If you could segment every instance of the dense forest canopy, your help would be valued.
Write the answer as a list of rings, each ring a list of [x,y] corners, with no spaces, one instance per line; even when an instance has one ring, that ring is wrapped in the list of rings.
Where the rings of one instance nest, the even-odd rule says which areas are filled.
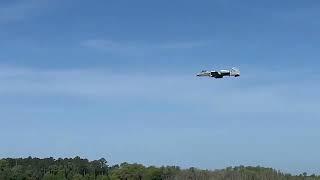
[[[219,170],[203,170],[192,167],[188,169],[182,169],[177,166],[165,166],[159,167],[151,166],[147,167],[141,164],[134,163],[130,164],[125,162],[117,165],[109,166],[107,161],[103,158],[96,160],[90,161],[87,159],[83,159],[78,156],[74,158],[55,159],[51,157],[42,159],[29,157],[27,158],[8,158],[0,159],[0,180],[92,180],[90,179],[97,180],[256,180],[307,180],[320,179],[320,176],[312,175],[308,175],[305,173],[298,175],[285,174],[281,172],[271,168],[245,166],[229,167]]]

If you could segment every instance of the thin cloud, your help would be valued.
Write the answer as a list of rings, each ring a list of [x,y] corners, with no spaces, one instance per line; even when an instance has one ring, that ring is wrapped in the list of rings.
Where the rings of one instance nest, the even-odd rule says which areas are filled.
[[[202,47],[208,45],[208,42],[202,41],[180,42],[155,43],[151,43],[131,42],[121,42],[109,40],[99,39],[90,39],[92,40],[87,40],[82,42],[81,44],[83,47],[100,50],[103,51],[113,53],[117,53],[138,54],[142,54],[159,51],[169,50],[190,49]]]
[[[128,53],[133,53],[141,50],[141,45],[133,43],[123,43],[115,42],[110,40],[92,39],[93,40],[88,40],[81,43],[82,46],[86,47],[100,50],[105,51],[119,53],[127,52]]]
[[[57,97],[55,96],[70,97],[95,101],[117,101],[130,102],[134,100],[158,102],[167,102],[184,105],[197,106],[217,112],[317,112],[320,106],[316,99],[320,98],[317,92],[320,90],[320,86],[313,81],[307,81],[298,85],[294,81],[284,80],[277,81],[275,77],[269,77],[276,80],[272,83],[266,83],[252,84],[252,80],[240,79],[236,81],[229,80],[217,81],[210,79],[206,80],[202,80],[190,75],[176,74],[158,75],[142,74],[136,75],[130,74],[116,74],[99,69],[83,70],[84,69],[57,71],[41,71],[32,69],[14,68],[0,68],[0,82],[2,86],[0,90],[0,97],[17,97],[22,96],[31,98],[37,96],[44,98]],[[308,87],[307,91],[304,87]]]
[[[0,10],[0,22],[4,22],[19,21],[31,16],[35,15],[35,10],[43,7],[47,2],[47,0],[22,0],[20,1],[8,4],[1,5]]]

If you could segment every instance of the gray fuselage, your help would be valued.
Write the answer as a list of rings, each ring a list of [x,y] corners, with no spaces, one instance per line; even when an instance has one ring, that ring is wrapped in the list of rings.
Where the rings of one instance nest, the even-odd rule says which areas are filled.
[[[200,73],[197,74],[197,76],[205,76],[217,78],[223,78],[225,76],[232,76],[236,77],[240,76],[240,71],[234,68],[230,69],[232,70],[227,70],[211,71],[205,71],[205,70],[200,72]]]

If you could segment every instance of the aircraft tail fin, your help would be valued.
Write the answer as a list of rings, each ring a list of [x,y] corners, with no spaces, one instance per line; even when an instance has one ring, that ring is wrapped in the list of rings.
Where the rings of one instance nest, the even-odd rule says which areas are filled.
[[[232,76],[233,75],[239,76],[240,74],[240,70],[238,68],[234,67],[230,69],[232,70],[230,71]]]

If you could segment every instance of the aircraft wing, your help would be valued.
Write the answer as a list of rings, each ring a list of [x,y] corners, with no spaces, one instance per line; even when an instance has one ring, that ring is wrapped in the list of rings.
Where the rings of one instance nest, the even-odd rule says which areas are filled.
[[[220,78],[224,77],[223,76],[220,72],[216,71],[211,71],[210,75],[212,76],[210,77]]]
[[[211,76],[217,76],[222,75],[218,72],[216,71],[212,71],[210,72]]]

